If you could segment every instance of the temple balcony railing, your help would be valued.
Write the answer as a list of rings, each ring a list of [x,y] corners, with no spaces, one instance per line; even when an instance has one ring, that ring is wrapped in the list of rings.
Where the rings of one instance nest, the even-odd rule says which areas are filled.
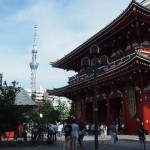
[[[116,61],[111,62],[108,66],[105,66],[99,67],[97,71],[99,75],[104,73],[110,70],[119,66],[124,63],[125,63],[135,56],[136,54],[136,52],[132,53],[131,54],[116,60]],[[83,71],[82,71],[76,75],[73,76],[69,78],[69,85],[72,84],[77,84],[75,83],[80,82],[86,79],[93,77],[93,73],[88,74]]]
[[[127,45],[127,46],[124,53],[122,52],[121,52],[117,55],[109,58],[110,63],[109,64],[108,66],[103,66],[98,68],[98,71],[99,75],[111,70],[111,69],[115,68],[114,69],[124,63],[125,63],[135,56],[137,54],[141,55],[142,57],[142,55],[150,58],[150,43],[149,41],[145,41],[139,45],[138,44],[137,42],[133,42],[131,45]],[[83,71],[82,71],[77,74],[71,77],[69,77],[68,84],[71,85],[71,84],[75,84],[89,78],[90,79],[93,75],[93,73],[89,74],[88,74]]]

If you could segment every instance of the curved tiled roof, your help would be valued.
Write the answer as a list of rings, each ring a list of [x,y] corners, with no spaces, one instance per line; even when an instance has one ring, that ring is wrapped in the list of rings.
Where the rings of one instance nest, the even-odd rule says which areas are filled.
[[[144,12],[148,12],[146,13],[150,14],[150,10],[146,7],[138,3],[134,0],[131,1],[131,2],[125,10],[115,19],[102,29],[97,33],[90,38],[82,44],[68,54],[64,57],[57,61],[53,62],[51,62],[52,67],[62,68],[63,69],[67,69],[65,65],[64,67],[64,64],[68,64],[70,61],[67,60],[71,60],[77,58],[81,52],[81,51],[85,53],[87,49],[88,50],[89,50],[88,47],[90,47],[95,41],[100,40],[100,38],[104,40],[105,38],[102,37],[106,36],[108,38],[107,34],[108,35],[110,35],[111,31],[112,33],[114,29],[115,30],[120,22],[121,19],[122,21],[123,22],[122,18],[123,19],[127,18],[127,15],[131,15],[130,12],[134,10],[132,8],[135,6],[140,10]],[[85,51],[83,50],[86,49]]]
[[[18,105],[29,105],[32,106],[37,104],[32,100],[27,91],[22,88],[21,88],[17,95],[16,96],[15,104]]]

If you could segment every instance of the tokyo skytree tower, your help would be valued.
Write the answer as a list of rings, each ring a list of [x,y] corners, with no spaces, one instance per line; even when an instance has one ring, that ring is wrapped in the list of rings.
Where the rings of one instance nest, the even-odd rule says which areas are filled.
[[[31,76],[31,83],[30,81],[31,86],[31,90],[32,94],[35,93],[36,93],[36,70],[38,69],[39,63],[36,62],[37,53],[38,53],[37,49],[36,40],[36,35],[37,27],[35,24],[34,29],[34,40],[32,52],[32,62],[30,62]]]

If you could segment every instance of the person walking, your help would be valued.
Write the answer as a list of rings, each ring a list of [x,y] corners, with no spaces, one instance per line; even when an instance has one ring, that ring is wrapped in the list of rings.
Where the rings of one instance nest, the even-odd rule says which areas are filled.
[[[72,150],[77,150],[78,140],[79,136],[78,133],[79,127],[75,120],[73,120],[73,122],[71,126],[72,126],[72,130],[71,134],[72,134],[71,146]]]
[[[72,127],[70,123],[72,122],[69,120],[68,119],[65,126],[64,126],[65,140],[63,147],[63,150],[65,150],[70,149],[71,143],[71,137]]]
[[[83,140],[86,132],[84,131],[86,130],[85,125],[80,122],[79,125],[78,135],[79,135],[78,141],[80,146],[80,149],[84,149],[83,144]]]
[[[121,122],[120,125],[120,134],[124,134],[125,130],[125,126],[123,122]]]
[[[27,128],[26,123],[23,123],[23,133],[22,134],[24,141],[27,141]]]
[[[47,136],[48,140],[47,138],[48,142],[48,143],[52,141],[53,133],[53,128],[51,122],[48,126],[48,132]]]
[[[58,125],[58,139],[61,139],[62,135],[63,124],[59,122],[58,123],[57,127]]]
[[[101,144],[104,144],[105,133],[104,130],[104,126],[101,122],[100,129],[100,136]]]
[[[89,134],[89,123],[85,122],[84,126],[85,124],[85,135],[88,136]]]
[[[107,134],[107,127],[105,123],[103,126],[104,132],[105,137]]]
[[[39,144],[43,144],[44,142],[44,128],[42,124],[39,124],[38,127],[38,134],[37,132],[38,136],[37,134],[37,140]]]
[[[58,131],[58,127],[56,121],[52,124],[53,134],[53,142],[56,142],[57,140],[56,135]]]
[[[111,145],[116,145],[117,136],[117,132],[115,122],[112,122],[109,127],[109,131],[111,136]]]
[[[33,129],[33,140],[32,140],[34,144],[36,144],[38,132],[38,125],[35,121]]]
[[[144,148],[142,149],[146,150],[146,140],[145,131],[142,124],[140,124],[138,130],[138,134],[140,143],[140,147],[141,149]]]
[[[57,141],[56,135],[58,130],[57,124],[55,120],[52,124],[49,124],[48,129],[48,136],[47,134],[48,139],[48,143],[54,142],[53,143]]]

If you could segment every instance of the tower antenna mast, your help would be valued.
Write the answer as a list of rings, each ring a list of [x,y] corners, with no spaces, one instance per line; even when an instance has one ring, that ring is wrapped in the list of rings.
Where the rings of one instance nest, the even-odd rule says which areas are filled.
[[[34,29],[34,40],[32,52],[32,62],[30,62],[31,76],[31,82],[30,80],[31,88],[31,94],[34,95],[32,94],[36,93],[36,70],[38,69],[39,63],[36,62],[36,59],[38,51],[37,52],[36,38],[37,27],[35,24]]]

